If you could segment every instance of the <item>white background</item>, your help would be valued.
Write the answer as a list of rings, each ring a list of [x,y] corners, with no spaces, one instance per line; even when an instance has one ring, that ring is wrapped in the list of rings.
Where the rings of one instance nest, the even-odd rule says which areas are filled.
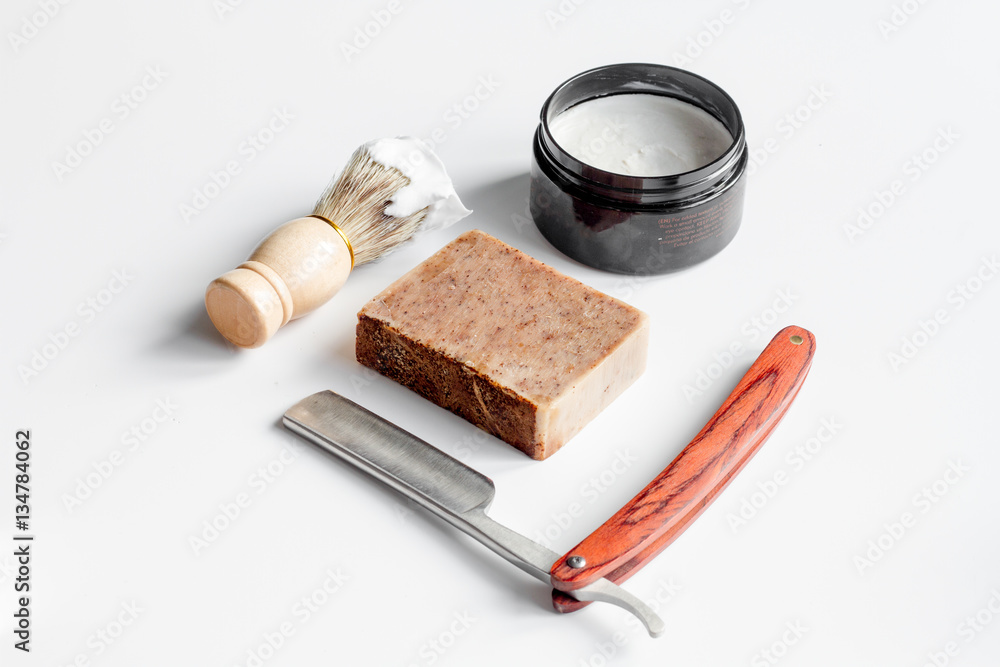
[[[48,19],[37,0],[4,2],[0,264],[3,268],[0,459],[2,663],[41,665],[255,665],[367,665],[858,665],[995,665],[1000,649],[996,388],[1000,234],[997,230],[998,8],[987,2],[628,2],[415,2],[404,0],[366,45],[356,35],[390,7],[386,2],[233,2],[130,3],[107,0],[60,5]],[[353,358],[355,314],[367,299],[461,232],[479,227],[556,268],[650,313],[654,336],[647,374],[556,456],[540,464],[386,379],[366,374]],[[686,533],[625,586],[661,608],[668,635],[651,641],[616,607],[597,605],[570,617],[550,612],[546,587],[363,476],[285,432],[278,422],[285,409],[311,392],[332,388],[423,437],[495,479],[494,518],[565,553],[664,468],[702,426],[776,330],[789,323],[810,328],[819,340],[813,371],[781,426],[735,482]],[[562,80],[593,66],[632,61],[678,64],[718,83],[740,104],[755,157],[741,232],[711,261],[675,275],[640,281],[589,269],[558,254],[525,218],[530,141],[543,100]],[[403,133],[428,138],[442,128],[437,148],[472,216],[355,273],[335,300],[252,352],[225,345],[203,312],[203,290],[213,277],[236,266],[270,228],[305,213],[357,144]],[[32,653],[14,651],[14,433],[31,429]],[[57,166],[102,126],[112,128],[68,171]],[[240,169],[222,189],[207,187],[230,160]],[[182,215],[197,191],[214,195],[197,215]],[[271,141],[250,160],[244,141],[260,134]],[[273,137],[262,131],[277,113],[292,117]],[[242,493],[250,501],[233,520],[224,517]],[[794,451],[808,445],[820,451],[801,463]],[[851,233],[862,209],[872,221]],[[301,598],[322,600],[306,615]],[[583,514],[565,521],[573,502]]]

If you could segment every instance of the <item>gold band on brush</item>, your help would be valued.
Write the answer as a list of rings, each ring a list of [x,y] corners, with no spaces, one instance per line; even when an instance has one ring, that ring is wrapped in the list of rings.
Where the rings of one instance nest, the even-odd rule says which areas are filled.
[[[352,244],[342,229],[336,224],[327,218],[314,213],[309,216],[322,220],[331,226],[341,237],[345,242],[349,251],[351,260],[351,270],[353,270],[355,263],[355,253]]]

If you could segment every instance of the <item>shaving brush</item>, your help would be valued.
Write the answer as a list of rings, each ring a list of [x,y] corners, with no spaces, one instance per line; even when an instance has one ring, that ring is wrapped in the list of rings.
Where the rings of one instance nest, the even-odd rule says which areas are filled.
[[[443,228],[470,213],[460,202],[441,163],[426,144],[414,138],[399,137],[368,142],[356,150],[344,170],[327,187],[310,215],[292,220],[275,229],[253,251],[247,261],[211,282],[205,295],[206,309],[214,325],[226,339],[240,347],[255,348],[264,344],[281,327],[321,306],[340,290],[353,268],[382,257],[423,230]]]

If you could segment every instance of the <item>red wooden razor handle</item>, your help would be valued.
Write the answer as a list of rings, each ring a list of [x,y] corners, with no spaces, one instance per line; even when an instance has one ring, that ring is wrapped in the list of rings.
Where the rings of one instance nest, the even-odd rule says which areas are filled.
[[[699,516],[755,454],[785,413],[798,392],[809,370],[815,351],[815,337],[801,327],[791,326],[780,331],[766,347],[717,412],[687,446],[649,485],[599,528],[556,562],[550,571],[555,609],[564,613],[577,610],[590,603],[578,601],[561,592],[583,587],[603,577],[620,584],[662,551]]]

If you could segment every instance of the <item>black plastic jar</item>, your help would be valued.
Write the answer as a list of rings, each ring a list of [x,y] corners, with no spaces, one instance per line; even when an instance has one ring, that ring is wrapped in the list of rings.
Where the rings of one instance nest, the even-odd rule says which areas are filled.
[[[619,273],[644,275],[666,273],[689,267],[718,253],[735,237],[742,215],[747,149],[740,110],[730,96],[712,82],[687,71],[663,65],[634,63],[610,65],[583,72],[560,85],[543,104],[540,124],[534,136],[529,202],[531,215],[544,237],[563,253],[589,266]],[[557,144],[549,130],[549,122],[559,114],[578,103],[600,97],[633,93],[657,94],[672,97],[701,108],[723,124],[734,140],[722,155],[702,167],[683,173],[652,177],[617,174],[580,162]]]

